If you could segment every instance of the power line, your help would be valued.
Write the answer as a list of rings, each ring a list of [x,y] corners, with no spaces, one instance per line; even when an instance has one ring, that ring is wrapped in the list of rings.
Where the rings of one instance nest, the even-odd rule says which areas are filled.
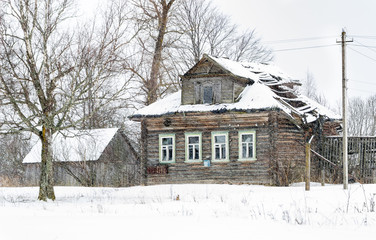
[[[369,49],[374,51],[373,47],[374,48],[376,48],[376,46],[370,46],[359,44],[350,44],[351,46],[362,47],[369,48]]]
[[[322,45],[314,46],[304,47],[296,48],[282,49],[272,50],[275,52],[289,51],[300,50],[310,49],[317,48],[322,48],[326,47],[337,46],[337,44],[331,44],[327,45]]]
[[[368,39],[375,39],[376,41],[376,36],[368,36],[354,35],[348,35],[351,37],[361,38]]]
[[[337,37],[335,36],[328,36],[324,37],[314,37],[304,38],[288,39],[279,40],[269,41],[264,41],[262,42],[266,44],[283,43],[299,42],[306,41],[319,40],[323,39],[327,39]]]
[[[351,81],[365,84],[376,85],[376,82],[371,82],[363,81],[353,80],[349,80]]]
[[[356,52],[361,55],[370,59],[376,62],[376,59],[375,59],[364,54],[350,47],[348,48],[350,49],[355,52]]]
[[[354,41],[356,42],[361,45],[353,45],[356,46],[360,46],[365,47],[374,52],[376,52],[376,50],[372,49],[375,48],[376,48],[376,46],[367,46],[358,41]]]
[[[365,90],[354,88],[348,88],[352,91],[356,91],[361,92],[372,93],[376,94],[376,92],[375,91],[371,91]]]

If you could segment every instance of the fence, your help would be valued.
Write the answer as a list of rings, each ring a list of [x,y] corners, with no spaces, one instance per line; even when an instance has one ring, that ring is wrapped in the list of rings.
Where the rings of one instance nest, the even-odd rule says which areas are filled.
[[[348,157],[349,181],[358,181],[364,183],[376,183],[376,137],[348,137]],[[331,163],[324,161],[319,161],[319,168],[325,172],[326,178],[329,178],[329,182],[338,182],[342,181],[342,168],[343,170],[342,160],[343,156],[342,151],[342,136],[336,136],[334,137],[326,137],[323,142],[320,149],[321,155],[328,159]]]

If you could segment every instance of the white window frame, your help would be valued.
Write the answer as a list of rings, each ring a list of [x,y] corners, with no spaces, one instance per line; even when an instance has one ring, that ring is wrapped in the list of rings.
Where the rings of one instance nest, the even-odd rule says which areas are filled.
[[[253,161],[257,160],[256,155],[256,131],[254,130],[242,130],[244,131],[239,131],[239,138],[238,136],[239,142],[239,161]],[[250,157],[243,158],[243,151],[242,144],[243,146],[242,137],[244,135],[248,135],[251,134],[252,136],[252,140],[253,150],[252,155],[254,156],[250,158]]]
[[[175,134],[159,134],[159,162],[162,163],[175,163]],[[172,159],[168,161],[164,161],[162,160],[163,158],[162,154],[164,145],[162,145],[162,140],[165,138],[172,138]]]
[[[212,139],[211,137],[212,143],[212,162],[229,162],[229,143],[228,132],[212,132]],[[220,136],[223,135],[225,136],[225,145],[226,151],[225,156],[226,154],[225,158],[221,159],[215,159],[215,150],[216,146],[215,139],[216,136]]]
[[[202,162],[202,133],[200,132],[194,132],[190,133],[185,133],[185,162]],[[192,137],[199,137],[199,159],[189,159],[189,138]]]

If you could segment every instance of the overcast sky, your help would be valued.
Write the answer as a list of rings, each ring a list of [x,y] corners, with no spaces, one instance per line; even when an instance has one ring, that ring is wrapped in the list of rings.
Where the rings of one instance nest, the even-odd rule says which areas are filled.
[[[316,82],[318,89],[323,93],[334,108],[341,97],[341,46],[336,44],[336,40],[340,40],[342,28],[345,28],[349,38],[355,40],[347,47],[347,77],[349,81],[349,97],[366,97],[376,93],[376,80],[374,76],[376,71],[376,1],[372,0],[212,0],[224,13],[230,15],[235,22],[246,28],[255,28],[258,34],[267,45],[275,50],[275,59],[274,63],[287,73],[299,79],[305,78],[307,71],[311,72]],[[326,47],[296,50],[282,51],[277,50],[322,46],[331,45]],[[298,41],[277,41],[291,39],[301,39]],[[317,38],[308,41],[307,38]]]
[[[230,16],[234,22],[240,24],[244,29],[248,28],[255,29],[266,45],[273,48],[275,56],[274,64],[290,75],[298,79],[306,79],[307,70],[312,74],[316,82],[318,90],[325,95],[332,108],[336,108],[341,99],[341,46],[335,42],[340,39],[342,28],[346,29],[349,39],[355,40],[347,47],[347,76],[349,80],[349,97],[366,97],[376,93],[376,80],[374,76],[376,72],[376,0],[212,0],[213,4],[219,8],[222,12]],[[87,9],[95,8],[98,1],[100,4],[106,0],[79,0],[81,6]],[[308,48],[298,50],[278,51],[295,48]]]

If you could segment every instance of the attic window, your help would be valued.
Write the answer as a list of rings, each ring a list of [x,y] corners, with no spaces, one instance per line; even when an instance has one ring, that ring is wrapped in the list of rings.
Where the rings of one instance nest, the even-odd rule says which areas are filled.
[[[206,104],[221,103],[221,84],[220,82],[216,82],[214,83],[210,81],[205,81],[207,82],[195,82],[194,86],[195,96],[195,104]]]
[[[205,86],[203,89],[203,103],[206,104],[212,104],[213,102],[213,90],[212,86]]]

